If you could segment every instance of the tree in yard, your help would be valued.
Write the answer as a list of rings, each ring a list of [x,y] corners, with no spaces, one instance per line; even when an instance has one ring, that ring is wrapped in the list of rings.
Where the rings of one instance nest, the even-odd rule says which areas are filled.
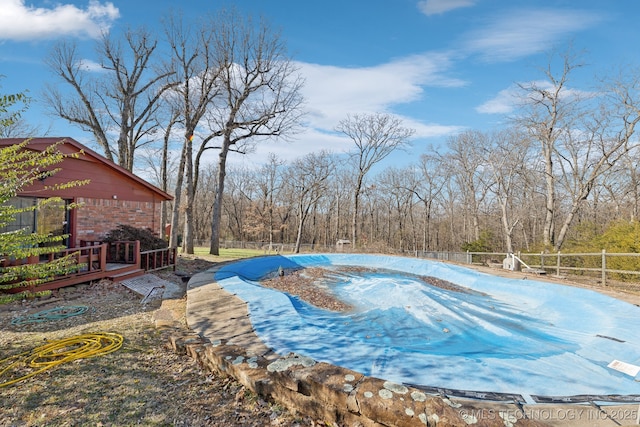
[[[601,100],[601,105],[582,117],[580,131],[568,132],[562,140],[557,149],[560,182],[566,195],[569,195],[570,205],[563,219],[554,248],[560,250],[566,239],[572,223],[600,179],[620,161],[633,151],[638,149],[640,145],[634,136],[636,127],[640,121],[640,80],[636,74],[629,80],[612,82],[600,92],[604,94]]]
[[[289,168],[285,180],[291,188],[291,193],[295,198],[297,223],[298,222],[296,241],[293,253],[299,253],[301,244],[303,231],[305,224],[310,212],[322,197],[326,197],[327,181],[331,174],[334,168],[334,161],[331,154],[323,150],[318,153],[311,153],[293,162]]]
[[[21,120],[21,114],[27,109],[31,99],[24,93],[18,93],[16,94],[10,94],[0,95],[0,131],[4,133],[4,129],[11,127]],[[16,107],[20,106],[20,108]]]
[[[500,214],[506,252],[513,253],[514,249],[513,241],[515,228],[521,220],[515,207],[519,202],[521,197],[525,196],[526,188],[524,184],[526,175],[529,171],[528,164],[531,160],[531,142],[528,137],[515,129],[505,129],[488,135],[489,143],[486,149],[486,159],[487,169],[493,178],[493,184],[489,188],[500,208]]]
[[[76,271],[78,266],[72,256],[61,257],[47,263],[21,264],[19,260],[56,252],[63,248],[61,244],[67,236],[52,236],[35,233],[28,229],[9,229],[9,226],[19,214],[45,207],[48,204],[60,201],[60,198],[49,198],[40,200],[37,205],[24,208],[16,208],[10,203],[13,197],[39,179],[54,175],[59,169],[55,166],[68,156],[59,152],[57,143],[52,145],[42,152],[29,150],[27,140],[22,143],[6,147],[0,149],[0,231],[0,246],[0,290],[23,289],[16,297],[28,296],[28,288],[52,280],[55,275]],[[10,112],[11,107],[27,99],[23,94],[0,96],[0,128],[11,124],[19,116],[19,112]],[[68,188],[85,183],[87,181],[73,181],[48,187],[49,188]]]
[[[542,158],[544,165],[544,179],[546,194],[545,216],[543,230],[543,243],[545,247],[556,247],[556,228],[557,206],[558,202],[556,194],[557,187],[556,178],[556,147],[559,139],[574,127],[576,120],[581,114],[581,103],[582,97],[579,92],[569,90],[568,85],[572,72],[583,65],[568,53],[561,56],[562,67],[559,73],[554,70],[551,59],[543,72],[547,80],[542,82],[536,81],[519,85],[523,100],[523,109],[514,121],[528,131],[531,137],[540,144]]]
[[[265,21],[255,23],[249,18],[243,18],[235,11],[223,11],[214,24],[213,43],[219,68],[217,84],[220,93],[211,104],[207,115],[212,145],[206,147],[219,149],[218,160],[218,185],[215,196],[211,224],[211,235],[210,254],[219,255],[220,226],[225,182],[227,156],[231,152],[247,153],[256,142],[269,138],[286,138],[295,131],[303,114],[301,89],[303,82],[293,62],[288,58],[285,44],[278,33],[273,31]]]
[[[396,247],[403,251],[408,249],[417,250],[417,240],[415,232],[414,205],[416,201],[414,197],[414,188],[409,188],[406,186],[416,183],[411,180],[412,176],[412,172],[410,168],[400,169],[391,167],[384,170],[379,177],[379,189],[381,193],[385,194],[395,211],[395,215],[389,215],[393,220],[394,227],[389,226],[389,241],[393,243],[392,247]],[[411,239],[406,239],[408,234]]]
[[[431,231],[434,206],[442,190],[444,183],[444,177],[438,171],[439,163],[436,157],[425,154],[421,155],[417,168],[413,168],[413,172],[410,176],[409,184],[406,188],[407,191],[411,191],[414,195],[423,205],[424,210],[423,217],[422,251],[426,251],[431,249]]]
[[[107,158],[112,161],[116,158],[118,164],[129,171],[133,170],[136,149],[152,141],[160,120],[157,116],[163,93],[172,85],[166,83],[166,78],[172,73],[154,68],[154,61],[157,55],[157,40],[145,29],[125,31],[123,38],[126,48],[122,47],[121,42],[104,34],[96,44],[99,67],[94,69],[92,63],[80,57],[75,44],[64,41],[55,45],[46,61],[52,72],[73,89],[68,93],[63,93],[55,85],[49,85],[44,94],[45,103],[55,115],[77,125],[83,130],[91,132]],[[118,135],[114,142],[110,134]]]
[[[9,125],[4,127],[0,127],[0,138],[30,138],[49,133],[47,131],[43,131],[39,126],[33,126],[29,123],[23,118],[17,118],[13,123]]]
[[[198,164],[194,165],[194,152],[193,148],[196,130],[214,99],[220,92],[218,80],[220,69],[216,53],[213,33],[216,29],[215,23],[205,17],[195,25],[186,23],[181,15],[170,15],[165,24],[165,38],[170,47],[171,54],[167,68],[172,74],[173,87],[166,95],[173,111],[177,113],[176,120],[183,125],[182,147],[178,172],[175,186],[173,212],[172,210],[170,245],[177,245],[178,217],[184,216],[183,251],[190,254],[194,253],[193,232],[193,202],[196,194]],[[199,151],[205,146],[203,140],[199,135],[195,143],[201,147]]]
[[[561,250],[573,221],[599,180],[632,150],[639,146],[634,138],[635,128],[640,120],[640,81],[636,73],[607,82],[594,93],[585,94],[567,87],[571,72],[579,66],[571,56],[565,54],[562,58],[562,71],[554,75],[550,65],[546,72],[548,81],[545,85],[531,84],[523,87],[527,99],[525,113],[517,119],[541,145],[545,168],[544,172],[547,197],[543,241],[545,246],[556,251]],[[565,196],[566,206],[563,217],[558,210],[557,193],[560,189]]]
[[[372,167],[384,159],[395,150],[408,146],[410,137],[414,134],[414,130],[403,127],[400,119],[389,114],[377,113],[378,114],[349,115],[339,123],[335,129],[351,139],[357,147],[350,155],[356,166],[356,174],[353,198],[354,202],[352,221],[352,244],[354,248],[358,245],[359,209],[360,199],[364,186],[365,177],[370,171]]]
[[[491,184],[491,178],[485,167],[485,155],[488,142],[486,135],[481,132],[473,130],[468,130],[448,139],[447,144],[448,151],[442,155],[441,163],[445,165],[449,170],[450,175],[454,178],[458,188],[463,198],[463,212],[465,220],[465,229],[469,228],[471,232],[465,233],[464,238],[468,241],[474,241],[480,239],[481,226],[480,221],[480,208],[486,197]],[[471,223],[467,228],[467,221]]]
[[[277,195],[283,183],[282,175],[281,171],[284,167],[284,162],[271,153],[267,162],[258,170],[254,172],[251,183],[255,188],[255,199],[251,201],[251,210],[248,214],[248,218],[246,227],[251,235],[257,236],[262,241],[267,235],[268,243],[268,252],[272,251],[273,247],[275,234],[278,230],[275,229],[275,219],[278,208],[276,201]]]

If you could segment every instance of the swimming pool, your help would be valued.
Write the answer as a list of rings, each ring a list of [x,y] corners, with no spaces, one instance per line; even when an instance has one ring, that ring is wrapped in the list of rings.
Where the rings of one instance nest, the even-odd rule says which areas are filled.
[[[609,366],[615,361],[640,366],[640,307],[585,289],[531,280],[511,279],[484,274],[471,269],[435,261],[400,257],[353,254],[322,254],[259,257],[235,262],[222,267],[215,273],[215,280],[224,288],[248,303],[251,320],[256,334],[279,355],[294,352],[382,379],[429,388],[472,391],[502,394],[517,394],[529,401],[544,401],[547,397],[570,396],[604,401],[640,395],[640,377],[637,372],[622,372]],[[349,274],[330,285],[330,292],[354,307],[349,312],[335,312],[317,308],[295,297],[260,285],[257,280],[281,268],[323,267],[330,269],[338,266],[355,266],[371,268],[359,274]],[[452,282],[464,289],[448,289],[427,284],[414,275],[431,276]]]

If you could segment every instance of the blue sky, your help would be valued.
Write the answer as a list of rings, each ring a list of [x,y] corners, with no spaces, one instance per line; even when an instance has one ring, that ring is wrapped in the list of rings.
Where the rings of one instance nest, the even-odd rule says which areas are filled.
[[[282,34],[306,81],[304,92],[309,112],[307,129],[292,142],[260,144],[252,159],[262,159],[271,151],[286,160],[324,148],[340,153],[352,146],[332,130],[349,113],[392,113],[402,118],[406,126],[416,130],[410,152],[395,154],[392,159],[398,165],[412,161],[431,145],[441,146],[448,136],[465,129],[487,130],[502,126],[514,104],[513,91],[517,84],[542,79],[540,68],[548,65],[548,55],[552,50],[565,51],[570,44],[578,51],[584,51],[583,60],[587,65],[570,82],[577,89],[589,90],[596,82],[596,77],[625,65],[638,66],[640,1],[632,0],[550,0],[533,2],[529,0],[334,0],[313,1],[273,0],[189,0],[181,2],[166,0],[52,1],[0,0],[0,74],[5,76],[0,82],[0,94],[28,90],[36,102],[44,81],[56,81],[42,62],[52,43],[61,37],[73,37],[79,41],[88,60],[94,59],[92,45],[102,29],[116,30],[143,25],[160,30],[160,18],[171,11],[181,10],[188,19],[229,6],[256,17],[263,16]],[[42,107],[35,102],[31,108],[27,119],[51,130],[50,135],[73,137],[91,147],[91,136],[64,122],[44,115]]]

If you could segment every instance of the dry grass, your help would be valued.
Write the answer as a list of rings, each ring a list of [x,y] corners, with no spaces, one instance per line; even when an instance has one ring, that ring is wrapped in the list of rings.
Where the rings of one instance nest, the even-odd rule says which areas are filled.
[[[65,292],[47,300],[15,303],[0,306],[0,359],[30,350],[47,342],[86,333],[111,332],[123,335],[125,339],[122,348],[114,353],[64,364],[13,385],[0,388],[1,411],[0,426],[215,426],[302,426],[315,425],[313,421],[296,417],[280,406],[264,401],[232,379],[219,377],[203,371],[192,359],[167,350],[153,323],[153,316],[161,306],[159,301],[143,307],[140,302],[142,298],[120,285],[104,281]],[[55,307],[84,304],[90,309],[83,314],[61,320],[19,326],[10,324],[13,318]],[[184,258],[181,263],[182,270],[187,272],[202,269],[211,263]],[[163,302],[171,305],[172,312],[184,314],[185,299]],[[162,277],[180,283],[180,278],[164,271]],[[0,383],[7,379],[0,377]]]

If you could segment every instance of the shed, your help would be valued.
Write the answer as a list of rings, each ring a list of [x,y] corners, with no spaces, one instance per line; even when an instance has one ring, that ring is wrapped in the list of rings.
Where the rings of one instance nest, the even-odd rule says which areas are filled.
[[[336,243],[336,250],[339,252],[343,252],[345,249],[349,247],[351,243],[350,240],[344,239],[338,239]]]

